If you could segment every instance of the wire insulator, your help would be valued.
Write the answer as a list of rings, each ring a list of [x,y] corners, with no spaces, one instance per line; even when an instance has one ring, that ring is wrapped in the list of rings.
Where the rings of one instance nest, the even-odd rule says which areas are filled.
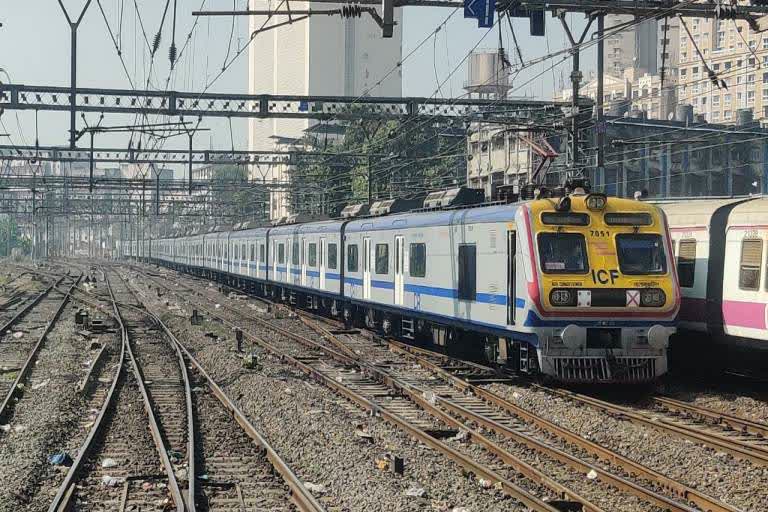
[[[177,57],[177,49],[175,43],[172,43],[169,50],[169,59],[172,67],[174,65]]]
[[[360,5],[356,4],[343,5],[341,11],[341,16],[344,18],[361,17],[362,13],[362,9]]]
[[[156,53],[159,48],[159,47],[161,40],[161,33],[162,32],[158,31],[154,38],[152,47],[152,51],[151,52],[153,56]]]

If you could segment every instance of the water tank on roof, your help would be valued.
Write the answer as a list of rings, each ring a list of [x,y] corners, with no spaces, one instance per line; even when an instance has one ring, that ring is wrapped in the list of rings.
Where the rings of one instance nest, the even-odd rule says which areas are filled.
[[[468,79],[465,83],[465,89],[471,94],[494,94],[498,97],[505,97],[509,87],[509,74],[498,51],[487,50],[472,53],[469,58],[468,65]]]
[[[737,110],[737,126],[745,126],[751,124],[753,121],[753,112],[751,108],[742,108]]]
[[[680,122],[689,123],[693,123],[693,106],[684,104],[682,105],[678,105],[676,109],[675,120]]]

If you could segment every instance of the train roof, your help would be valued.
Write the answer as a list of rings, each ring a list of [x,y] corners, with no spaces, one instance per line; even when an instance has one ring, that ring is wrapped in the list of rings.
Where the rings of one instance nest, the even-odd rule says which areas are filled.
[[[321,233],[338,232],[345,219],[339,219],[335,220],[328,220],[312,222],[292,224],[282,225],[271,228],[270,235],[281,235],[300,234]]]
[[[237,231],[230,232],[228,237],[232,240],[247,238],[260,237],[265,237],[269,228],[267,227],[261,227],[259,228],[255,228]]]
[[[688,199],[671,202],[662,202],[656,203],[666,214],[670,228],[691,227],[709,227],[712,218],[716,211],[723,207],[737,203],[747,201],[751,198],[701,199],[690,198]]]
[[[766,225],[766,220],[768,217],[768,197],[762,196],[745,202],[734,207],[729,216],[728,222],[728,226],[751,226]]]
[[[409,212],[378,217],[369,217],[352,220],[347,226],[345,232],[350,233],[358,232],[397,229],[405,227],[425,227],[477,223],[505,222],[513,220],[516,212],[523,202],[470,208],[453,209],[419,212]]]

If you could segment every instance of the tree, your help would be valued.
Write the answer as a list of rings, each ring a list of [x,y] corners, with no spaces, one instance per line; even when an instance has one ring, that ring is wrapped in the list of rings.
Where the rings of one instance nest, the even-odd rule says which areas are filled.
[[[23,254],[29,254],[31,251],[31,240],[21,234],[18,224],[15,218],[9,215],[3,215],[0,219],[0,254],[6,257],[9,256],[14,248],[19,248]]]
[[[331,154],[325,157],[298,158],[291,174],[291,209],[296,212],[336,214],[345,205],[368,201],[369,175],[372,200],[423,195],[431,191],[460,186],[465,182],[466,166],[464,155],[466,151],[466,132],[463,127],[446,122],[418,118],[402,121],[383,121],[362,119],[344,122],[344,137],[339,144],[328,143],[327,138],[304,137],[304,146],[309,149]],[[369,155],[361,157],[343,156],[350,153]]]

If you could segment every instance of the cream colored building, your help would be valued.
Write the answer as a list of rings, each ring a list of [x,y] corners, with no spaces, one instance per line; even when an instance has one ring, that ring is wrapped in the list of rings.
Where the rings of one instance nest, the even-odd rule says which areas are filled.
[[[402,96],[402,78],[399,64],[402,54],[402,8],[395,11],[395,24],[393,38],[383,38],[381,28],[366,14],[359,18],[317,15],[301,21],[257,34],[249,46],[249,94],[337,96],[364,96],[397,97]],[[306,129],[317,122],[309,119],[268,118],[249,120],[249,150],[273,150],[286,147],[285,140],[303,138]],[[284,192],[270,192],[270,212],[273,219],[287,214],[287,197]],[[280,182],[287,176],[281,165],[263,169],[251,168],[252,178],[262,179],[261,172],[267,172],[266,181]],[[249,7],[254,10],[287,10],[282,3],[270,0],[249,0]],[[260,30],[267,19],[265,16],[250,16],[250,32]],[[303,2],[291,2],[290,9],[310,9],[318,6]],[[286,22],[287,16],[275,16],[267,22],[267,26]],[[337,4],[323,4],[324,8],[330,8]]]
[[[665,87],[663,92],[661,88],[661,80],[659,75],[645,73],[639,76],[635,76],[635,69],[626,69],[621,78],[608,74],[604,75],[604,107],[606,115],[621,116],[627,113],[642,112],[644,117],[650,119],[669,119],[670,115],[674,113],[676,102],[674,87]],[[581,85],[579,95],[597,101],[597,79],[593,79]],[[572,97],[572,88],[561,90],[560,99],[564,101],[570,101]],[[664,83],[669,83],[666,78]]]
[[[679,70],[679,103],[692,105],[695,114],[701,114],[708,122],[730,124],[737,122],[737,110],[742,109],[751,109],[755,120],[768,118],[768,33],[757,33],[752,31],[746,22],[740,21],[692,18],[685,18],[694,40],[691,41],[685,30],[681,30],[679,36],[680,53]],[[720,80],[725,80],[725,86],[718,87],[709,79],[707,71],[695,49],[695,42],[711,70],[715,72]]]

